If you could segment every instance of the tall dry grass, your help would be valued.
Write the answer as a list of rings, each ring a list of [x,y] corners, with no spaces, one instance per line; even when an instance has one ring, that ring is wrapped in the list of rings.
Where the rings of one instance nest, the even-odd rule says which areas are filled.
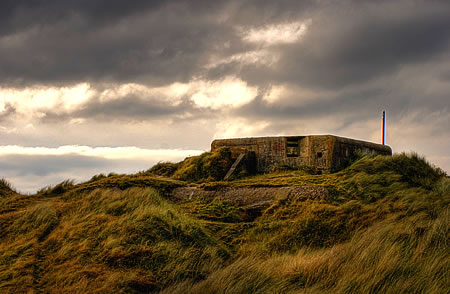
[[[269,256],[255,254],[241,258],[224,268],[215,272],[205,280],[197,283],[184,282],[167,289],[161,293],[447,293],[450,285],[449,274],[450,262],[448,238],[450,221],[449,210],[445,208],[434,220],[425,215],[418,215],[400,222],[394,217],[377,224],[366,231],[358,233],[347,242],[324,249],[303,248],[293,254],[285,254]]]
[[[189,216],[181,213],[152,189],[133,188],[125,190],[97,190],[87,193],[74,195],[64,201],[50,202],[38,202],[36,205],[10,215],[3,220],[10,223],[2,236],[0,247],[0,290],[11,293],[32,291],[34,289],[45,289],[50,292],[103,293],[121,291],[150,291],[180,280],[205,277],[218,268],[229,256],[228,251],[207,232],[201,223]]]
[[[301,200],[294,197],[280,196],[256,218],[245,217],[246,210],[219,199],[195,199],[181,204],[170,201],[170,191],[187,183],[147,174],[97,176],[85,183],[77,184],[67,181],[33,195],[6,194],[0,198],[0,293],[147,293],[151,292],[174,293],[445,293],[449,291],[449,229],[450,179],[441,171],[416,154],[401,154],[391,157],[364,157],[347,169],[331,175],[315,175],[299,171],[289,171],[243,178],[228,182],[203,182],[205,188],[299,185],[318,185],[327,188],[330,194],[322,200]]]

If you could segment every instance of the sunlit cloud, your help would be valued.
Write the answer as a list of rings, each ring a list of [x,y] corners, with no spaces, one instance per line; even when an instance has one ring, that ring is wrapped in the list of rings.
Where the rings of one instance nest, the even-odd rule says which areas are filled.
[[[254,99],[257,95],[257,88],[248,86],[247,83],[239,79],[231,77],[227,77],[226,79],[218,81],[199,81],[193,84],[193,94],[190,99],[199,107],[206,107],[214,109],[219,109],[223,107],[238,107],[248,103]]]
[[[257,94],[257,88],[248,86],[246,82],[234,77],[227,77],[222,80],[212,81],[197,79],[184,83],[179,82],[159,87],[153,87],[135,83],[130,83],[114,85],[102,85],[97,89],[86,83],[79,84],[72,87],[49,87],[5,88],[0,88],[0,114],[5,113],[12,107],[17,115],[21,117],[21,125],[27,125],[34,120],[44,118],[48,112],[66,114],[74,113],[78,110],[89,107],[89,102],[93,101],[103,104],[132,97],[138,98],[141,103],[149,103],[149,105],[163,105],[169,107],[175,107],[184,101],[191,101],[195,107],[217,109],[224,107],[238,107],[247,103],[254,99]],[[85,123],[85,118],[68,116],[69,123],[73,125]],[[182,118],[188,118],[192,115],[186,109],[186,113],[176,114]]]
[[[259,136],[263,135],[265,130],[270,124],[268,121],[258,121],[253,123],[249,123],[249,121],[245,119],[231,118],[221,120],[217,123],[216,128],[215,138],[231,138],[253,136]]]
[[[242,39],[247,42],[264,44],[269,45],[281,44],[286,43],[294,43],[300,40],[300,39],[306,32],[308,27],[311,23],[311,20],[303,22],[294,22],[290,23],[278,24],[267,25],[262,27],[246,29],[240,28],[238,29],[241,31]]]
[[[286,88],[282,86],[272,86],[272,88],[263,96],[263,100],[267,102],[268,103],[274,103],[279,101],[286,93]]]
[[[304,105],[316,101],[327,99],[327,100],[331,100],[336,97],[336,92],[334,92],[323,90],[313,90],[297,85],[278,85],[276,84],[271,86],[269,90],[262,97],[263,101],[269,104],[284,105],[297,105],[295,106]]]
[[[130,83],[115,85],[110,85],[107,89],[98,92],[98,96],[101,102],[105,102],[122,98],[128,96],[132,95],[143,99],[150,98],[154,99],[155,98],[162,100],[172,105],[177,105],[182,102],[182,97],[187,94],[190,88],[190,85],[186,83],[177,83],[179,82],[160,87],[152,87],[141,84],[134,83]]]
[[[50,109],[57,107],[66,110],[72,110],[78,107],[90,99],[95,93],[88,83],[81,83],[74,86],[68,87],[57,87],[39,86],[27,87],[22,89],[14,88],[6,88],[0,87],[0,111],[4,111],[7,104],[12,105],[20,114],[26,114],[39,113],[39,111]]]
[[[102,102],[107,102],[129,96],[134,96],[139,97],[144,100],[149,99],[158,99],[167,104],[175,106],[182,102],[181,97],[187,93],[190,87],[190,84],[175,83],[162,87],[151,87],[139,84],[133,83],[114,85],[108,85],[106,90],[99,90],[86,83],[82,83],[71,87],[58,87],[38,86],[22,88],[0,88],[0,113],[6,110],[6,105],[12,106],[20,114],[30,119],[43,117],[45,111],[50,110],[60,112],[72,112],[82,107],[88,102],[97,97]],[[73,121],[75,123],[80,121]]]
[[[205,69],[211,69],[220,66],[232,63],[237,63],[242,66],[245,65],[254,64],[268,66],[270,67],[278,61],[280,57],[278,53],[269,51],[270,50],[262,49],[261,50],[257,50],[236,54],[229,56],[221,58],[220,56],[213,56],[210,58],[210,62],[205,65]]]

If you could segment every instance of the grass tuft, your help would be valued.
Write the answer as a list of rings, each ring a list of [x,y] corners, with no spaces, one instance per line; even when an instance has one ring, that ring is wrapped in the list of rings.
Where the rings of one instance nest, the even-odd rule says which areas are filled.
[[[52,187],[53,186],[48,186],[41,189],[37,192],[37,195],[41,197],[43,196],[46,197],[52,197],[64,194],[64,193],[69,191],[75,187],[74,180],[64,180],[64,181]]]
[[[163,162],[159,162],[147,171],[147,173],[148,173],[160,176],[169,177],[173,176],[176,171],[180,167],[181,163]]]
[[[5,179],[4,178],[0,178],[0,197],[4,196],[8,196],[17,193],[10,182],[9,182]]]

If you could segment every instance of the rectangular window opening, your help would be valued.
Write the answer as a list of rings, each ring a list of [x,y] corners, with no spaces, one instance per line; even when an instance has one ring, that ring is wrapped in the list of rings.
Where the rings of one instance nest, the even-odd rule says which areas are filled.
[[[299,144],[300,138],[298,137],[289,137],[287,138],[286,139],[286,156],[289,157],[298,157],[299,155]]]

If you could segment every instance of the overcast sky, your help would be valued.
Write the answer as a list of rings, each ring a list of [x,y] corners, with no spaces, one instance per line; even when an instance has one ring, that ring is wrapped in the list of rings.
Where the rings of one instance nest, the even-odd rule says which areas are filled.
[[[177,161],[210,149],[210,143],[214,138],[251,136],[329,134],[380,142],[381,112],[387,110],[387,142],[395,152],[416,151],[449,173],[450,165],[450,1],[330,1],[325,0],[307,1],[247,1],[49,0],[1,0],[0,5],[0,176],[10,181],[19,191],[30,192],[65,179],[86,180],[97,173],[122,172],[129,173],[147,169],[159,161]]]

